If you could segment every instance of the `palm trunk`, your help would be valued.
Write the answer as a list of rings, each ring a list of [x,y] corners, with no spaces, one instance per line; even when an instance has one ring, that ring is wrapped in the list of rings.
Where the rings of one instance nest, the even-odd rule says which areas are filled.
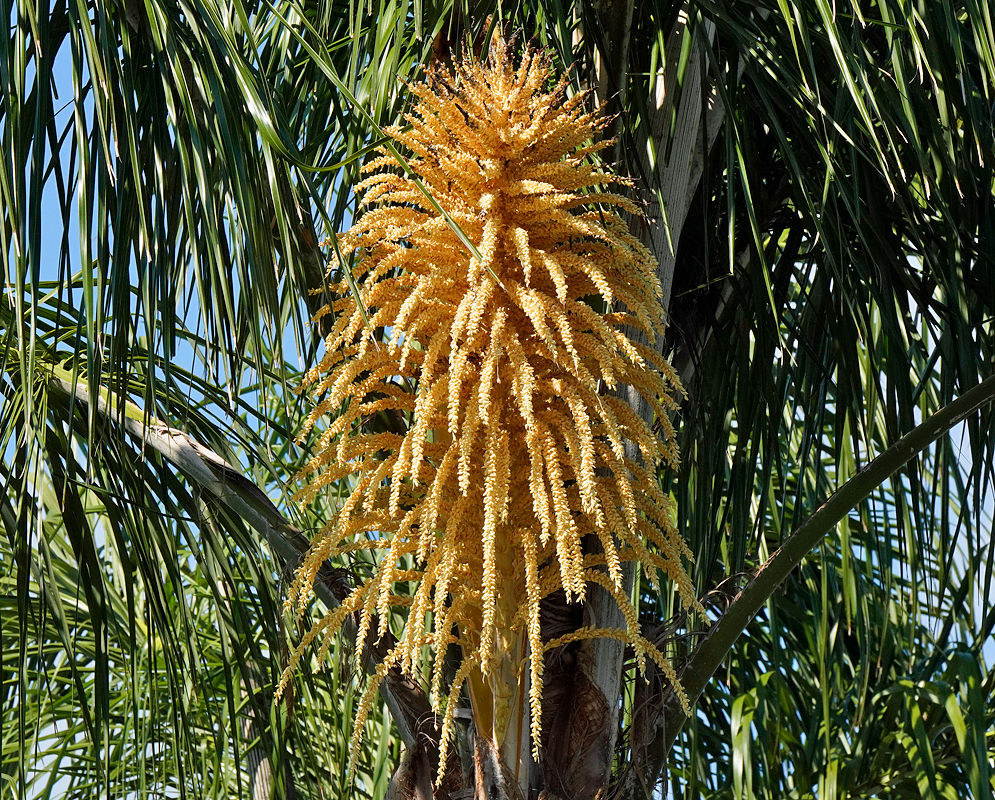
[[[686,36],[693,36],[686,9],[680,12],[666,44],[667,60],[655,78],[656,107],[650,111],[649,125],[634,148],[639,160],[629,170],[650,178],[652,183],[642,189],[650,211],[647,219],[635,221],[639,234],[659,260],[658,276],[663,292],[663,307],[668,309],[679,238],[703,171],[704,156],[714,141],[718,126],[714,102],[702,125],[703,81],[697,45],[693,44],[685,74],[678,76],[681,47]],[[588,713],[576,714],[566,735],[568,740],[584,740],[581,731],[596,721],[599,734],[588,738],[582,763],[576,763],[577,753],[568,754],[569,761],[556,771],[567,776],[566,797],[595,797],[609,782],[622,709],[621,676],[625,648],[619,641],[598,638],[584,644],[579,657],[579,673],[574,676],[574,704]],[[610,3],[601,20],[606,34],[601,41],[598,97],[605,103],[624,93],[627,77],[632,3]],[[619,608],[604,589],[594,585],[586,614],[599,626],[623,626]],[[638,392],[622,386],[620,395],[651,425],[652,410]],[[632,563],[625,565],[625,588],[630,592],[634,579]],[[668,135],[675,102],[678,106],[673,138]],[[638,460],[638,450],[629,444],[627,456]],[[616,145],[614,156],[620,161],[626,148]]]

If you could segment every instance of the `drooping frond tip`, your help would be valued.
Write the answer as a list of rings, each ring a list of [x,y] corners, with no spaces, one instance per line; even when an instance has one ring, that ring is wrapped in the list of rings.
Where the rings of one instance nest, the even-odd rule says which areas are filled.
[[[673,523],[671,501],[659,488],[654,467],[679,459],[669,419],[680,385],[668,362],[629,334],[641,330],[652,342],[662,329],[661,293],[652,256],[618,213],[639,214],[632,202],[609,188],[620,181],[591,159],[607,143],[594,141],[604,122],[584,108],[584,96],[567,97],[565,78],[548,91],[550,60],[536,50],[526,50],[518,66],[499,37],[484,64],[468,57],[453,70],[430,69],[425,83],[410,88],[418,101],[406,119],[411,128],[387,131],[410,155],[407,172],[386,151],[365,166],[360,214],[339,241],[343,257],[351,257],[359,304],[343,275],[328,312],[335,316],[322,362],[307,375],[305,385],[317,401],[304,430],[328,424],[317,438],[316,454],[300,475],[302,502],[344,479],[352,490],[337,516],[319,535],[298,574],[287,604],[303,614],[318,569],[326,559],[365,549],[381,553],[375,571],[312,631],[294,655],[288,674],[314,637],[329,639],[348,615],[359,612],[359,642],[377,625],[382,636],[392,607],[407,606],[406,630],[387,661],[415,673],[430,647],[432,701],[443,713],[444,748],[462,679],[475,670],[493,691],[495,736],[508,716],[500,707],[527,663],[533,747],[538,749],[544,649],[539,620],[539,600],[560,589],[577,602],[595,582],[614,595],[627,624],[621,631],[590,630],[590,635],[611,635],[631,645],[641,665],[647,656],[666,665],[664,656],[640,634],[637,616],[622,587],[622,562],[637,561],[657,587],[661,572],[674,581],[686,606],[698,606],[682,559],[691,555]],[[613,391],[620,385],[632,386],[646,399],[664,433],[661,438]],[[442,657],[456,630],[465,660],[446,701]],[[384,414],[406,421],[406,430],[373,431],[368,421]],[[365,718],[386,664],[367,687],[360,717]],[[374,344],[370,330],[390,330],[389,343]],[[454,225],[474,244],[481,258],[471,255]],[[441,216],[427,195],[447,212]]]

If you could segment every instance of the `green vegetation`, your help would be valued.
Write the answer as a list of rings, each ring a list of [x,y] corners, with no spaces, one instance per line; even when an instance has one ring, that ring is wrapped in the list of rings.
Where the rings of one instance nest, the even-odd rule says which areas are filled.
[[[384,797],[399,765],[392,797],[423,797],[438,752],[423,686],[389,675],[369,719],[354,784],[344,774],[362,679],[351,672],[352,632],[343,632],[325,672],[301,675],[282,704],[271,700],[287,655],[304,630],[285,630],[282,606],[291,571],[348,487],[300,510],[289,498],[310,448],[292,442],[310,408],[292,392],[320,354],[325,283],[326,237],[349,226],[360,165],[409,106],[408,85],[423,64],[484,46],[498,23],[548,49],[557,70],[617,116],[603,159],[634,179],[631,194],[647,213],[633,228],[658,258],[670,318],[665,352],[689,391],[676,422],[683,465],[659,478],[677,501],[677,526],[696,555],[693,578],[712,622],[733,608],[707,641],[672,596],[636,581],[631,592],[647,638],[663,647],[699,700],[690,722],[658,674],[643,683],[621,644],[574,644],[551,653],[546,667],[546,755],[529,780],[556,798],[602,797],[771,798],[988,798],[995,795],[995,553],[990,544],[995,418],[991,411],[995,286],[995,25],[989,4],[975,0],[797,0],[559,3],[316,2],[23,0],[6,4],[10,29],[0,40],[0,199],[4,272],[0,324],[0,797]],[[319,583],[319,605],[332,606],[371,570],[367,555],[329,565]],[[799,528],[798,565],[781,583],[759,565]],[[544,624],[550,639],[585,623],[579,608],[548,603]],[[588,611],[601,623],[610,611],[594,591]],[[894,462],[874,473],[860,470],[882,452]],[[368,649],[372,669],[387,642]],[[477,771],[498,792],[498,774]]]

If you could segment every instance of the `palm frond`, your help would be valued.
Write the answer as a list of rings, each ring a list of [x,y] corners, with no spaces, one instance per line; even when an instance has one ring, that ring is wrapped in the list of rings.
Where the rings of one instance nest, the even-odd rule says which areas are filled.
[[[6,11],[15,24],[1,40],[0,136],[5,292],[0,308],[0,477],[3,514],[3,791],[42,796],[248,794],[258,753],[266,754],[272,780],[284,784],[315,769],[334,773],[335,749],[300,735],[287,750],[288,720],[270,716],[274,670],[280,670],[284,640],[280,621],[282,569],[308,544],[304,535],[264,538],[252,520],[271,499],[286,502],[284,484],[304,455],[291,444],[298,424],[293,347],[313,348],[304,300],[322,286],[325,258],[318,241],[338,227],[349,206],[342,175],[370,143],[370,133],[325,78],[332,69],[376,121],[394,119],[404,99],[397,75],[421,62],[432,39],[415,40],[407,2],[351,9],[330,3],[313,15],[294,3],[27,4]],[[297,711],[292,723],[334,742],[351,717],[350,679],[309,688],[316,700]],[[155,445],[192,449],[213,482],[229,481],[224,501]],[[379,761],[362,763],[367,791],[383,792],[389,775],[385,715],[371,721],[383,746]],[[325,60],[316,64],[290,30],[306,17]],[[370,68],[370,53],[397,70],[383,76]],[[381,36],[380,14],[396,21],[392,37]],[[321,510],[298,523],[306,532],[319,523]],[[313,222],[317,208],[333,210],[320,227]]]

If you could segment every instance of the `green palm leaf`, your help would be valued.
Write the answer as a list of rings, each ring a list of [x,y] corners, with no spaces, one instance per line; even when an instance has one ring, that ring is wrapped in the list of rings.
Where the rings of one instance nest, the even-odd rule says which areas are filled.
[[[0,40],[0,197],[4,283],[0,312],[0,793],[24,796],[247,796],[267,779],[274,796],[383,796],[399,755],[386,710],[373,715],[355,786],[340,776],[355,710],[357,677],[335,669],[298,683],[292,705],[273,707],[269,698],[284,655],[281,576],[337,502],[299,513],[284,488],[307,454],[292,444],[302,410],[292,391],[321,338],[307,320],[324,302],[325,239],[348,225],[357,170],[387,124],[402,122],[407,80],[426,62],[484,42],[499,23],[548,45],[559,67],[617,117],[610,158],[635,179],[670,304],[669,347],[690,392],[680,420],[683,469],[661,477],[677,499],[679,523],[695,553],[699,585],[715,615],[770,552],[873,456],[991,375],[995,275],[993,243],[995,28],[985,3],[800,0],[496,4],[470,3],[125,2],[120,4],[24,0],[4,6],[11,28]],[[620,792],[651,797],[670,760],[673,794],[686,797],[990,797],[994,679],[983,648],[993,637],[991,520],[993,413],[973,415],[855,507],[749,625],[670,753],[659,729],[669,688],[629,681],[610,696],[621,727],[614,765]],[[671,639],[675,656],[693,659],[698,639],[675,614],[674,600],[635,584],[646,626]],[[611,673],[623,653],[598,655]]]

